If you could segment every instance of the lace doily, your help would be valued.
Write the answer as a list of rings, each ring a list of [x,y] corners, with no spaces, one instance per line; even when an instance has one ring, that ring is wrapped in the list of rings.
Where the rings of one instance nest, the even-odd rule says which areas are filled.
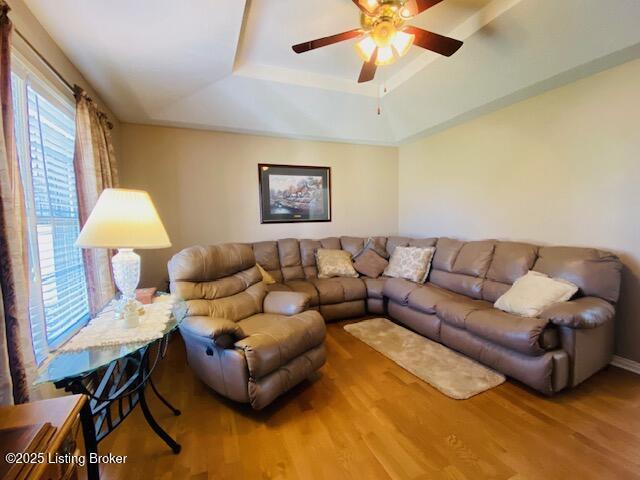
[[[95,347],[108,347],[136,343],[147,343],[163,336],[167,325],[171,318],[173,306],[176,300],[173,296],[159,297],[154,303],[143,306],[145,312],[139,317],[140,323],[136,328],[125,328],[122,321],[114,319],[114,302],[105,308],[99,315],[83,328],[66,343],[57,350],[61,352],[79,351]]]

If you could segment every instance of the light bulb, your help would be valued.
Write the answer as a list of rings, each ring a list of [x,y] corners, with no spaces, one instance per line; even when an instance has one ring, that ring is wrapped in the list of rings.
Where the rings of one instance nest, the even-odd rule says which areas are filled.
[[[376,43],[370,35],[367,35],[355,44],[356,50],[361,58],[366,62],[370,61],[371,58],[376,48]]]
[[[365,8],[370,12],[372,12],[376,10],[378,6],[378,0],[366,0],[365,3],[366,4]]]
[[[392,47],[386,46],[387,47],[382,47],[378,49],[378,53],[376,61],[376,65],[380,66],[389,65],[395,62],[395,56]]]
[[[397,54],[401,57],[407,54],[410,48],[413,44],[415,37],[413,34],[409,34],[401,31],[397,31],[391,43]]]

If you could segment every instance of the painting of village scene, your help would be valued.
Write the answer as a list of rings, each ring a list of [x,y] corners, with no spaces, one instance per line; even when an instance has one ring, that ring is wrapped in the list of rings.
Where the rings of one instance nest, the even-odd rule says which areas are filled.
[[[328,168],[322,167],[303,167],[268,165],[260,165],[260,180],[262,211],[262,223],[279,222],[330,221],[329,197],[329,175]]]

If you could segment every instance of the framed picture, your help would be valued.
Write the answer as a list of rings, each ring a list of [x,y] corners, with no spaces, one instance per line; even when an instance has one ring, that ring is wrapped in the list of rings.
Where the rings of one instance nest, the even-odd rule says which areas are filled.
[[[322,167],[264,164],[258,164],[261,212],[261,223],[331,222],[331,176],[330,167]]]

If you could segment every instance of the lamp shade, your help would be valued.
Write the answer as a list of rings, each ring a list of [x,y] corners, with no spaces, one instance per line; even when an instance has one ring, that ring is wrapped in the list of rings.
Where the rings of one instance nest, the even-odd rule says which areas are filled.
[[[85,248],[126,248],[149,249],[170,247],[171,243],[154,205],[148,193],[140,190],[118,189],[108,188],[102,192],[95,206],[80,233],[76,242],[77,246]]]

